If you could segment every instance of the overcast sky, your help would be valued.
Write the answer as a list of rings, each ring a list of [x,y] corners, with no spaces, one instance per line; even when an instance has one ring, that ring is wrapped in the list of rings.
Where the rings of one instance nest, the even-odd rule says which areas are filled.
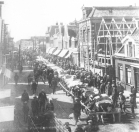
[[[9,29],[11,33],[11,36],[15,38],[13,39],[16,41],[20,39],[29,38],[32,36],[44,36],[46,31],[47,27],[48,26],[52,25],[58,22],[68,23],[76,19],[79,20],[82,18],[82,13],[81,9],[82,5],[90,7],[95,6],[124,6],[135,5],[139,6],[139,0],[3,0],[4,4],[2,8],[2,17],[5,21],[6,24],[9,24]]]

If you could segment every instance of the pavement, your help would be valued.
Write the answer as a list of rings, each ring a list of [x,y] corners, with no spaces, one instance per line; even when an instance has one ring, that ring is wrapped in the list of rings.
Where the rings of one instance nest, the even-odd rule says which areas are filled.
[[[12,79],[3,89],[0,89],[0,107],[2,107],[13,106],[17,108],[16,115],[18,115],[18,116],[20,120],[15,120],[13,124],[11,126],[11,123],[9,128],[17,127],[16,128],[17,131],[21,130],[25,132],[26,132],[27,124],[24,123],[23,118],[21,98],[21,95],[23,92],[25,88],[29,94],[30,99],[29,104],[29,108],[32,99],[34,95],[33,95],[30,87],[28,87],[27,82],[27,77],[30,72],[32,72],[32,70],[27,68],[24,68],[23,72],[20,76],[19,79],[19,83],[16,87]],[[57,89],[56,94],[55,93],[53,96],[52,91],[53,90],[48,87],[48,83],[45,84],[40,81],[39,84],[37,91],[37,96],[41,90],[41,89],[45,89],[46,94],[47,92],[47,97],[52,99],[55,109],[54,111],[56,114],[57,119],[61,121],[63,125],[65,122],[69,122],[72,129],[72,132],[75,130],[76,126],[75,127],[75,122],[73,118],[73,109],[72,111],[73,105],[71,97],[67,96],[66,96],[65,92],[61,89]],[[124,115],[122,115],[122,118],[121,123],[114,123],[108,122],[104,125],[99,125],[99,132],[112,132],[110,131],[117,132],[139,132],[139,121],[138,123],[139,117],[139,105],[137,109],[135,109],[136,117],[135,119],[132,119],[132,117],[130,113],[130,109],[128,109],[128,114]],[[8,129],[7,125],[1,125],[1,121],[0,123],[0,128],[6,129],[7,127]],[[3,115],[8,117],[7,115],[7,111],[6,113],[3,113]],[[138,97],[137,99],[137,104],[139,104]],[[30,115],[31,113],[31,108],[30,110]]]

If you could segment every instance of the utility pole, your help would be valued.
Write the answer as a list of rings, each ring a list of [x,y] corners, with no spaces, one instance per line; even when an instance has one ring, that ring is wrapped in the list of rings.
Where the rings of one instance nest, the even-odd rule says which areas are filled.
[[[106,60],[107,48],[107,41],[106,37],[104,37],[105,47],[105,74],[106,72]]]
[[[19,67],[21,64],[20,65],[21,58],[20,60],[21,52],[21,41],[20,39],[19,50]]]
[[[94,72],[95,74],[95,37],[94,40],[94,51],[93,49],[94,54],[93,61],[93,66]]]

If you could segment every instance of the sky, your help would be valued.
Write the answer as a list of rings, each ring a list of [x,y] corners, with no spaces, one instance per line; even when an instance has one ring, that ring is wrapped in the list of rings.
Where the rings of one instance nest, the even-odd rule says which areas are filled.
[[[31,37],[32,36],[45,36],[46,31],[48,26],[56,24],[56,22],[60,23],[61,22],[65,24],[66,24],[75,20],[80,20],[82,17],[82,11],[81,9],[83,5],[88,7],[99,6],[125,6],[134,5],[139,6],[139,0],[89,0],[2,0],[0,1],[4,1],[4,5],[2,7],[2,19],[4,19],[6,24],[8,24],[9,30],[12,38],[13,37],[14,37],[14,41],[16,41],[20,39],[27,39]]]

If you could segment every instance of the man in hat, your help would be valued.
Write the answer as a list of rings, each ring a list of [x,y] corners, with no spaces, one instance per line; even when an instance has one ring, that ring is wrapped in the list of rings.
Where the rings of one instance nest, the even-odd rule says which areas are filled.
[[[109,81],[105,88],[105,91],[108,96],[110,96],[112,93],[112,88],[110,83]]]
[[[117,88],[118,96],[121,91],[123,94],[124,90],[124,87],[123,87],[121,82],[118,82],[117,84]]]
[[[26,100],[23,105],[23,109],[21,110],[23,110],[24,120],[25,124],[27,122],[29,110],[29,107]]]
[[[136,95],[137,91],[135,87],[132,85],[131,88],[131,93],[133,94],[134,98],[134,108],[137,108],[136,99]]]
[[[26,91],[25,89],[21,97],[21,100],[24,104],[25,100],[27,103],[29,99],[29,96],[27,92]]]
[[[57,75],[54,75],[53,80],[52,78],[52,83],[53,95],[55,93],[59,80]]]
[[[34,81],[36,80],[33,80],[32,84],[32,88],[33,94],[35,94],[37,89],[38,84]]]
[[[47,101],[48,100],[46,96],[46,94],[43,88],[42,90],[39,94],[39,97],[38,97],[40,105],[40,111],[43,112],[44,112],[45,108],[45,101]]]
[[[126,99],[124,95],[123,96],[123,92],[121,92],[119,93],[118,102],[121,109],[121,111],[125,113],[125,103]]]
[[[118,95],[116,86],[114,85],[116,84],[112,84],[112,98],[114,107],[116,107],[117,103],[117,99]]]
[[[67,132],[71,132],[71,127],[69,126],[69,122],[66,122],[65,124],[65,128],[69,131]]]
[[[74,113],[75,124],[77,124],[79,118],[81,113],[81,106],[80,102],[78,98],[76,98],[75,101],[73,109],[74,110],[73,114]]]
[[[135,118],[135,116],[134,113],[135,115],[134,110],[134,103],[135,105],[134,101],[135,99],[133,98],[135,98],[133,93],[131,93],[130,96],[130,102],[131,110],[133,118]]]
[[[105,84],[102,79],[100,82],[100,94],[104,94],[105,92]]]
[[[16,85],[17,85],[19,78],[18,74],[16,73],[15,72],[14,80]]]

